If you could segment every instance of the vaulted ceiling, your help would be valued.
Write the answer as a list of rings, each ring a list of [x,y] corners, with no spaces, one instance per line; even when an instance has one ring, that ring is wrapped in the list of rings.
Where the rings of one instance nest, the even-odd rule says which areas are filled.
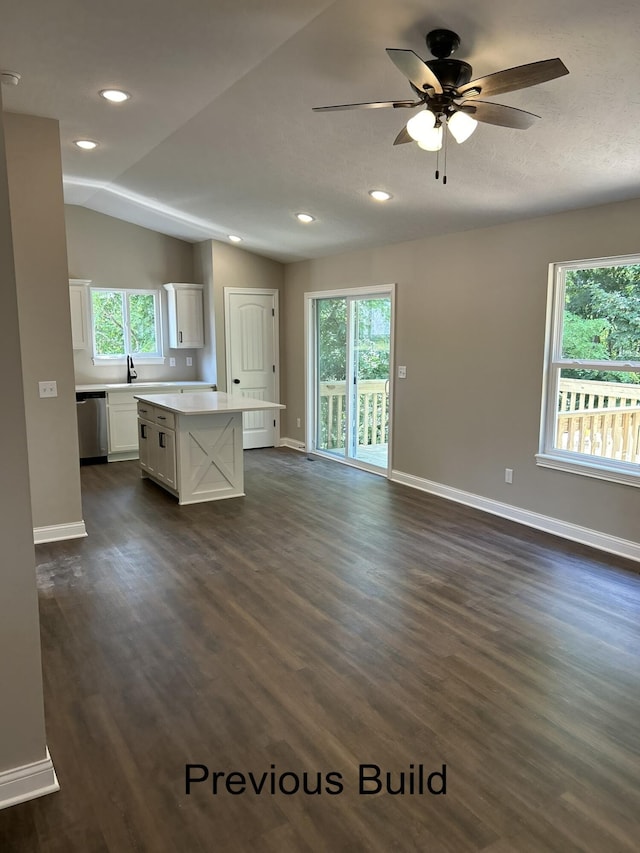
[[[432,0],[336,0],[115,0],[100,4],[77,0],[23,0],[4,8],[0,30],[0,68],[21,73],[19,86],[3,86],[4,109],[59,119],[66,201],[191,241],[240,235],[246,248],[283,262],[477,227],[640,195],[640,91],[637,87],[640,7],[634,0],[535,0]],[[412,98],[412,89],[384,52],[386,47],[409,48],[429,59],[424,34],[438,26],[456,30],[462,39],[456,57],[472,63],[474,77],[533,61],[560,56],[571,72],[568,76],[492,100],[539,114],[543,118],[526,132],[481,124],[468,142],[448,145],[448,185],[434,180],[435,156],[412,145],[391,144],[411,113],[390,109],[311,113],[317,105]],[[123,105],[110,105],[97,95],[105,87],[121,87],[132,94]],[[378,187],[394,195],[388,203],[375,203],[366,193]],[[72,142],[87,136],[100,144],[93,152],[79,151]],[[317,221],[303,226],[293,216],[301,210],[313,214]]]

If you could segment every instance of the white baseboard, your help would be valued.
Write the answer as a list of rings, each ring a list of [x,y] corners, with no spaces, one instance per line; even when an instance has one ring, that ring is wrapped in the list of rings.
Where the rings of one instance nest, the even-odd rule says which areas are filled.
[[[128,451],[124,451],[109,453],[107,458],[109,463],[120,461],[134,460],[139,458],[139,452],[137,448]]]
[[[58,791],[60,787],[48,749],[47,750],[45,759],[23,766],[0,772],[0,810],[5,808]]]
[[[640,543],[624,539],[520,508],[399,471],[393,469],[390,479],[396,482],[520,523],[526,526],[541,530],[597,549],[640,562]]]
[[[280,438],[279,446],[288,447],[305,453],[305,443],[294,439],[285,437]]]
[[[84,521],[63,524],[46,526],[34,528],[33,532],[34,538],[34,544],[39,544],[70,539],[86,537],[87,533]]]

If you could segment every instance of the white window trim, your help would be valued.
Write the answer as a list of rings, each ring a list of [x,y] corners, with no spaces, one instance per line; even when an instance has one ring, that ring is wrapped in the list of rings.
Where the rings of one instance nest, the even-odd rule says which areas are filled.
[[[116,356],[94,356],[92,358],[93,365],[97,367],[105,367],[122,365],[126,365],[127,361],[126,357]],[[134,365],[163,365],[167,359],[163,356],[150,356],[134,355]]]
[[[640,487],[640,465],[561,449],[554,447],[559,374],[561,368],[582,367],[591,367],[615,371],[640,371],[640,362],[630,361],[596,361],[568,359],[562,359],[562,322],[564,310],[565,276],[567,272],[608,266],[640,264],[640,255],[619,256],[550,264],[549,269],[541,414],[539,450],[535,457],[538,466],[633,486]]]
[[[161,291],[150,288],[125,288],[90,286],[89,293],[90,317],[91,321],[90,325],[93,351],[92,362],[94,366],[103,367],[126,365],[127,361],[127,355],[119,356],[108,356],[96,354],[95,349],[94,319],[92,294],[94,291],[115,292],[127,294],[139,294],[154,295],[155,304],[156,336],[159,352],[150,354],[141,354],[131,353],[136,365],[163,365],[166,360],[162,352],[163,347],[162,326],[162,314]]]

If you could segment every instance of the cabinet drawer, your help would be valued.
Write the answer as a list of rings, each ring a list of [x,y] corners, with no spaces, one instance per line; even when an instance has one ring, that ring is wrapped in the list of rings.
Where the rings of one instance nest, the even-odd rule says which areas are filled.
[[[166,428],[171,429],[175,429],[175,413],[156,408],[154,419],[157,424]]]
[[[175,413],[161,409],[146,402],[139,401],[137,406],[138,418],[151,422],[168,429],[175,429]]]
[[[135,409],[136,403],[134,395],[135,392],[121,391],[109,391],[107,394],[107,402],[109,407],[131,407]]]
[[[153,421],[155,412],[154,407],[150,404],[142,402],[138,402],[137,407],[138,417],[147,420]]]

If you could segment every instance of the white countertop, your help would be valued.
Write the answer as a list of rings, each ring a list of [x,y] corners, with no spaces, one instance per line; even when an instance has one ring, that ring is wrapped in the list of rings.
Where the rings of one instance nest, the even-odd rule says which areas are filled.
[[[240,394],[228,395],[223,392],[202,392],[195,394],[184,393],[180,394],[171,394],[135,395],[136,399],[175,413],[187,415],[210,414],[225,412],[238,412],[286,408],[282,404],[245,397]]]
[[[76,392],[101,391],[144,391],[158,388],[160,389],[170,387],[211,387],[214,383],[203,381],[187,381],[177,380],[175,381],[162,381],[152,382],[136,381],[132,383],[116,383],[98,384],[76,385],[75,388]]]

